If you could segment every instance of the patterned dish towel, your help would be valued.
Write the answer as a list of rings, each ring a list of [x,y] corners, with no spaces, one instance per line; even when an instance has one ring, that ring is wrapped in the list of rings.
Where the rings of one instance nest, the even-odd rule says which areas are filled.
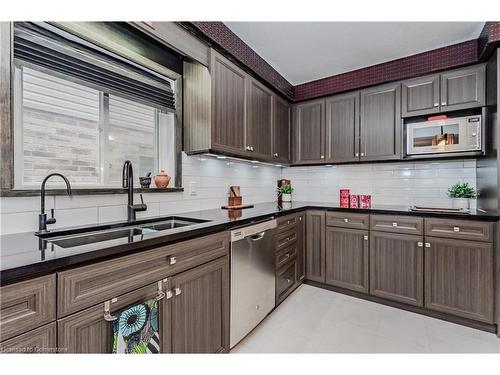
[[[116,314],[117,318],[113,323],[112,327],[113,353],[124,354],[158,354],[160,349],[160,344],[158,326],[158,302],[153,298],[148,301],[130,306],[122,310]]]

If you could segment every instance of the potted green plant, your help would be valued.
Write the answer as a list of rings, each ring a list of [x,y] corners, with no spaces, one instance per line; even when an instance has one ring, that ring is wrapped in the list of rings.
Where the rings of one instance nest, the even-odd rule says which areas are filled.
[[[294,189],[292,188],[291,184],[285,184],[277,188],[277,191],[283,202],[291,202],[292,198],[291,199],[291,195]]]
[[[448,195],[452,200],[453,208],[455,208],[464,210],[468,210],[470,206],[470,199],[474,199],[477,198],[478,194],[474,187],[470,186],[466,181],[465,183],[457,183],[451,186],[448,190]]]

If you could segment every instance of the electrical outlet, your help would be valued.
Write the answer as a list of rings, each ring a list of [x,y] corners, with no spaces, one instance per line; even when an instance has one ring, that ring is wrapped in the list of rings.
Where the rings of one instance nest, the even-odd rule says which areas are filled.
[[[196,196],[198,194],[196,185],[198,184],[195,182],[190,182],[189,185],[189,192],[191,196]]]

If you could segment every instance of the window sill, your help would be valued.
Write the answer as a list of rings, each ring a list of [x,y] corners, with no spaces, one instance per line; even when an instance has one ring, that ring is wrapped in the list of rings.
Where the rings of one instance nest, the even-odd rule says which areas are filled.
[[[73,195],[90,195],[113,194],[126,194],[128,189],[118,188],[76,188],[71,190]],[[24,190],[2,189],[0,192],[0,197],[19,197],[40,196],[40,189],[28,189]],[[135,188],[133,193],[165,193],[180,192],[184,191],[184,187],[171,187],[163,189],[157,188]],[[66,189],[46,189],[46,195],[67,195]]]

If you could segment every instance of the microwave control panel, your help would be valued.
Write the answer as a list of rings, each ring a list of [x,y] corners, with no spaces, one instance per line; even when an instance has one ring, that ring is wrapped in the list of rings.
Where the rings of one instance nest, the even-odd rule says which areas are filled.
[[[481,116],[469,116],[467,119],[467,150],[481,150]]]

